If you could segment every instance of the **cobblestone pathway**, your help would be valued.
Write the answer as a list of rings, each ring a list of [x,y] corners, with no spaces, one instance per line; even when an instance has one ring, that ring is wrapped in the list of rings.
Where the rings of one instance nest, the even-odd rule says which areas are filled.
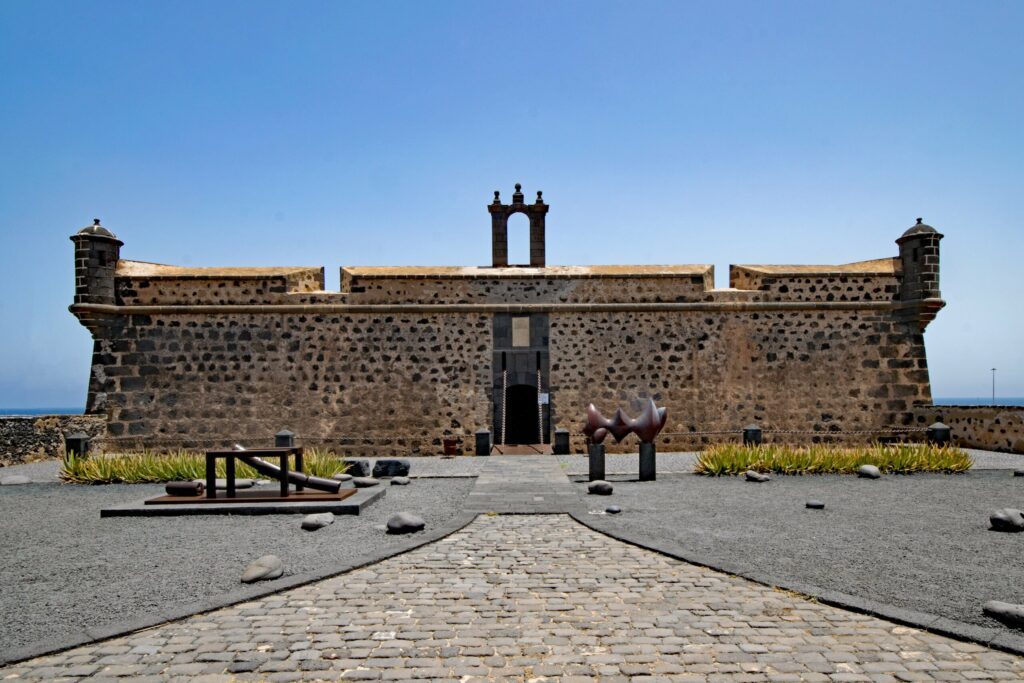
[[[809,601],[743,580],[682,563],[605,537],[562,515],[482,516],[465,529],[438,542],[351,573],[263,599],[162,626],[122,638],[31,661],[0,671],[0,680],[129,677],[133,680],[361,680],[444,679],[467,681],[480,677],[520,680],[625,680],[649,676],[681,681],[813,681],[1024,680],[1024,659]]]

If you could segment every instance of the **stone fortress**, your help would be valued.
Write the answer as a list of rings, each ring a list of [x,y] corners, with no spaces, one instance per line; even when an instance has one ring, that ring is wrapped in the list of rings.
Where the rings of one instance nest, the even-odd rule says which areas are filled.
[[[518,184],[509,205],[496,192],[490,205],[492,258],[490,267],[342,267],[340,291],[325,291],[323,267],[182,267],[122,259],[120,239],[97,222],[73,235],[76,279],[72,312],[91,333],[94,341],[86,413],[105,418],[105,447],[214,447],[236,442],[265,443],[284,426],[296,433],[301,443],[363,453],[438,453],[444,437],[460,438],[461,452],[472,453],[476,431],[489,430],[494,444],[549,444],[556,429],[570,430],[574,452],[585,448],[580,428],[588,402],[610,415],[618,405],[632,412],[649,396],[668,409],[669,422],[659,441],[660,450],[679,450],[730,439],[749,422],[763,426],[767,440],[867,440],[921,423],[920,408],[932,403],[923,332],[943,304],[939,288],[939,232],[919,220],[897,239],[898,256],[841,265],[732,265],[727,289],[714,289],[713,265],[549,266],[544,248],[548,206],[540,193],[528,202]],[[518,212],[529,218],[530,264],[508,263],[508,218]]]

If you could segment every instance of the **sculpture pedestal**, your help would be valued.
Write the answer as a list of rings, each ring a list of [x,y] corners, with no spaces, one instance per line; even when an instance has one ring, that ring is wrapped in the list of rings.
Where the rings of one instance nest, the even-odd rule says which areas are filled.
[[[656,451],[654,443],[641,443],[639,455],[639,481],[656,481]]]
[[[589,481],[604,480],[605,476],[605,448],[603,444],[597,444],[591,443],[588,447],[589,469]]]

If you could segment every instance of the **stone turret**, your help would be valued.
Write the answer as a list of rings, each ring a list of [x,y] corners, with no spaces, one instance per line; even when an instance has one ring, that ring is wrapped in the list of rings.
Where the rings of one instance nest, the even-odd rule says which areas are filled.
[[[918,218],[916,224],[904,232],[896,242],[899,246],[902,275],[899,297],[900,301],[907,305],[900,316],[905,319],[916,320],[922,332],[945,304],[941,297],[939,282],[940,268],[939,242],[944,236]]]
[[[916,301],[930,299],[941,299],[939,284],[939,242],[944,236],[918,218],[916,224],[904,232],[896,242],[899,246],[903,274],[900,295],[901,301]]]
[[[69,238],[74,242],[75,276],[75,290],[74,303],[115,304],[115,270],[123,243],[112,233],[101,225],[99,219],[94,219],[93,224],[82,229]]]

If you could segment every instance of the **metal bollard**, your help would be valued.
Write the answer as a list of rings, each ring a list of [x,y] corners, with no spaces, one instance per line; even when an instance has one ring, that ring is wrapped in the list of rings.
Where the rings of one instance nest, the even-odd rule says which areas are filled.
[[[90,441],[90,436],[82,432],[77,432],[70,435],[65,435],[64,439],[65,443],[65,458],[70,457],[73,455],[79,457],[86,457],[88,453]]]
[[[295,434],[287,429],[284,429],[275,434],[275,447],[280,448],[295,448]]]
[[[475,432],[475,455],[480,456],[489,456],[491,448],[491,432],[486,429],[482,429]]]
[[[640,444],[639,461],[639,481],[656,481],[656,450],[654,442],[643,442]]]
[[[603,480],[605,477],[605,448],[603,444],[590,443],[588,447],[589,473],[589,481]]]
[[[929,426],[926,433],[928,442],[934,445],[943,446],[948,445],[951,441],[951,428],[940,422],[936,422]]]
[[[762,429],[756,424],[750,424],[743,428],[743,446],[757,446],[762,444]]]
[[[554,442],[553,453],[556,455],[568,455],[570,451],[569,431],[566,429],[556,429]]]

